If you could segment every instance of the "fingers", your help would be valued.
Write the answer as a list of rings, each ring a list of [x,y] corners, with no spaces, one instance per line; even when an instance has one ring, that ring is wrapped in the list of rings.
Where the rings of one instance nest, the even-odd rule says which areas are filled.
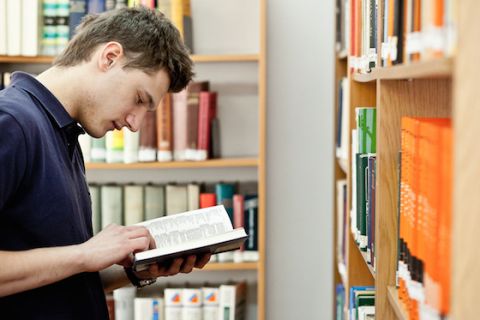
[[[196,260],[195,265],[196,268],[202,268],[209,262],[211,257],[211,253],[208,253],[201,256],[200,259]]]
[[[187,257],[181,267],[180,272],[185,273],[190,273],[193,269],[195,265],[196,260],[196,256],[194,255],[192,255]]]
[[[137,237],[139,238],[129,239],[130,248],[131,250],[130,251],[136,253],[134,252],[144,251],[149,249],[150,242],[150,238],[148,237]]]

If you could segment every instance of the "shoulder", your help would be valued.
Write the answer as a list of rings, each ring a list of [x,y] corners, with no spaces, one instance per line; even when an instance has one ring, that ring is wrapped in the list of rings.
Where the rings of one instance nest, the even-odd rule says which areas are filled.
[[[3,114],[3,120],[2,129],[5,128],[4,125],[10,124],[12,130],[18,126],[17,129],[22,130],[25,137],[30,133],[33,133],[32,137],[34,137],[36,132],[39,128],[38,124],[47,118],[45,114],[35,103],[29,95],[29,94],[22,90],[14,87],[8,87],[0,92],[0,114]],[[4,122],[8,120],[8,124]]]

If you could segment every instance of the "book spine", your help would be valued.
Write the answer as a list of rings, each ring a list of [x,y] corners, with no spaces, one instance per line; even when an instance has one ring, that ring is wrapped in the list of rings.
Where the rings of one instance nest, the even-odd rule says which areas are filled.
[[[173,123],[174,155],[174,160],[178,161],[182,161],[186,160],[187,140],[187,107],[188,109],[187,100],[187,90],[185,89],[180,92],[173,94]]]
[[[167,94],[163,99],[159,107],[156,112],[157,116],[156,120],[157,126],[157,155],[158,161],[164,162],[168,161],[172,161],[173,157],[172,117],[172,94]]]
[[[61,53],[66,47],[68,43],[69,39],[70,32],[69,23],[69,0],[57,0],[56,28],[56,35],[57,33],[56,42],[56,50],[57,54]]]
[[[89,14],[94,13],[96,14],[104,12],[106,9],[106,5],[105,0],[87,0],[87,9]]]
[[[217,92],[200,92],[199,97],[199,110],[198,133],[198,156],[199,160],[206,160],[209,155],[210,144],[211,134],[211,122],[216,111],[217,97]]]
[[[188,199],[188,211],[190,211],[195,210],[200,208],[200,202],[199,198],[200,194],[200,187],[199,185],[194,183],[190,183],[187,187]]]
[[[258,261],[259,256],[258,255],[258,197],[256,196],[247,196],[244,202],[244,217],[245,229],[248,235],[248,238],[245,243],[245,250],[243,254],[244,261]]]
[[[27,56],[35,56],[39,55],[40,39],[40,30],[41,26],[40,22],[41,4],[39,0],[22,0],[22,15],[21,20],[22,26],[21,31],[22,29],[22,46],[21,44],[22,55]]]
[[[106,140],[105,136],[101,138],[92,138],[91,147],[91,161],[94,162],[105,162],[106,160]]]
[[[166,186],[166,215],[170,215],[187,211],[188,207],[188,201],[187,203],[188,196],[187,185],[174,185],[170,184]]]
[[[140,133],[138,132],[133,132],[126,128],[122,129],[124,136],[124,163],[134,163],[138,162],[139,158],[139,147]]]
[[[145,117],[140,129],[139,140],[139,149],[138,160],[141,162],[149,162],[156,161],[157,157],[157,126],[156,115],[157,111],[153,112],[148,112]]]
[[[124,138],[123,131],[119,130],[108,131],[105,137],[106,137],[106,163],[120,163],[124,162]]]
[[[122,200],[123,196],[122,191],[122,187],[117,185],[102,185],[101,190],[101,215],[102,229],[108,225],[114,223],[119,225],[123,225],[123,211]]]
[[[133,225],[142,222],[144,219],[144,206],[143,187],[140,185],[126,185],[124,188],[124,212],[125,216],[124,217],[125,225]]]
[[[22,1],[16,0],[7,0],[6,10],[7,8],[6,21],[8,30],[7,37],[7,54],[15,56],[22,54],[22,16]]]
[[[149,220],[164,216],[165,214],[165,190],[164,186],[158,185],[145,185],[145,220]]]
[[[87,11],[87,4],[86,0],[70,0],[69,21],[69,38],[71,39],[75,33],[75,29],[80,23],[82,19],[85,15]]]
[[[93,234],[97,234],[101,229],[101,197],[100,188],[99,186],[94,184],[90,184],[89,187],[90,196],[92,205],[92,228]]]
[[[91,157],[92,141],[92,137],[85,133],[86,134],[79,135],[78,139],[80,147],[82,152],[83,158],[85,163],[87,163],[91,162]]]
[[[6,55],[7,53],[7,37],[8,31],[10,28],[7,22],[7,0],[0,0],[0,55]]]

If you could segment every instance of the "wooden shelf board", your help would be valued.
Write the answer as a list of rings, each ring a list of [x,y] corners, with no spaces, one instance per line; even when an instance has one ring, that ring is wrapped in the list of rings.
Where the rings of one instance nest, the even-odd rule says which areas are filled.
[[[344,51],[337,52],[337,59],[340,60],[344,60],[346,61],[348,56],[348,52],[346,50],[342,50]]]
[[[372,69],[370,73],[367,74],[353,73],[353,80],[357,82],[369,82],[377,80],[391,80],[412,79],[435,78],[448,78],[452,76],[453,70],[453,58],[445,58],[441,59],[433,59],[429,61],[414,62],[409,64],[390,66],[392,67],[381,67]]]
[[[31,56],[33,57],[27,56],[10,56],[0,55],[0,63],[25,63],[50,64],[53,60],[54,57],[50,56]]]
[[[133,170],[140,169],[159,169],[182,168],[197,168],[230,167],[258,167],[258,158],[228,158],[226,159],[214,159],[203,161],[183,161],[161,162],[131,163],[132,164],[116,163],[86,163],[86,168],[89,170],[108,170],[129,169]]]
[[[367,261],[367,253],[361,250],[359,246],[357,245],[355,245],[355,246],[363,258],[364,262],[371,274],[373,278],[374,280],[375,278],[375,272],[372,266]],[[354,239],[353,235],[352,233],[352,236]]]
[[[339,158],[335,158],[337,159],[337,162],[342,171],[346,174],[347,174],[348,170],[348,159]]]
[[[226,55],[192,55],[191,57],[194,62],[255,62],[259,61],[259,54],[228,54]],[[54,57],[50,56],[35,56],[31,57],[25,56],[5,56],[1,55],[0,58],[0,63],[43,63],[48,64],[52,63]]]
[[[354,81],[359,82],[369,82],[374,81],[378,78],[377,77],[375,70],[377,69],[372,69],[372,71],[371,72],[366,74],[355,72],[352,77]]]
[[[398,297],[398,290],[396,287],[390,286],[387,288],[388,292],[388,300],[398,320],[408,320],[409,318],[405,310],[403,305],[400,301]]]
[[[258,263],[256,262],[250,262],[236,263],[230,262],[232,263],[227,263],[211,262],[213,263],[209,263],[202,269],[200,270],[205,271],[218,271],[239,270],[257,270],[258,268]]]

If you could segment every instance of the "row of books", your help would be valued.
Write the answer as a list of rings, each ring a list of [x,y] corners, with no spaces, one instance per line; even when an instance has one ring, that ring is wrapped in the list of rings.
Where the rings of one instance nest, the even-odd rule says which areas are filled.
[[[356,128],[352,130],[352,168],[351,166],[352,204],[350,220],[351,224],[351,231],[356,242],[366,258],[366,260],[375,270],[375,210],[376,160],[376,108],[372,107],[355,108],[356,120]]]
[[[217,115],[217,93],[209,91],[209,81],[191,82],[182,92],[166,95],[155,112],[148,112],[138,132],[132,132],[128,129],[109,131],[104,138],[94,139],[86,135],[81,135],[79,138],[85,162],[130,163],[138,162],[193,161],[199,161],[221,157],[220,144],[220,124]]]
[[[11,73],[9,72],[0,72],[0,91],[9,85],[11,80],[10,81]]]
[[[336,34],[337,52],[349,56],[350,67],[354,70],[364,73],[368,72],[377,64],[377,55],[381,54],[382,65],[386,66],[420,60],[431,59],[437,57],[450,56],[454,53],[456,40],[455,27],[455,1],[451,0],[336,0]],[[383,30],[378,30],[379,19],[382,19]],[[378,48],[378,37],[381,41],[381,49]],[[383,10],[383,15],[380,14],[380,5]]]
[[[354,286],[350,287],[349,294],[350,302],[348,306],[346,304],[346,292],[343,284],[338,284],[336,287],[336,303],[335,320],[342,320],[348,319],[353,320],[368,320],[375,319],[375,288],[368,286]]]
[[[115,290],[112,297],[107,297],[107,303],[109,307],[110,320],[149,320],[153,319],[170,320],[245,320],[247,283],[244,281],[241,282],[224,284],[217,286],[207,286],[195,288],[171,288],[159,289],[154,297],[138,297],[136,288],[131,287],[127,287]]]
[[[402,124],[400,174],[399,213],[399,249],[397,278],[399,287],[399,297],[407,307],[407,311],[412,319],[420,318],[440,319],[449,315],[450,305],[449,301],[451,265],[452,173],[452,133],[451,120],[444,118],[421,118],[403,117]]]
[[[257,185],[255,181],[249,183],[227,183],[205,184],[192,183],[186,184],[169,184],[165,185],[155,184],[140,185],[136,184],[121,185],[117,184],[90,184],[89,188],[92,201],[92,224],[94,233],[98,233],[101,229],[112,223],[123,225],[131,225],[164,216],[223,204],[234,228],[244,227],[249,236],[244,245],[239,251],[222,253],[213,258],[221,262],[230,262],[258,261],[258,208]]]
[[[336,156],[345,173],[347,171],[348,153],[349,147],[348,140],[349,136],[350,116],[349,112],[350,108],[350,87],[348,78],[344,77],[339,81],[337,96],[338,95],[337,101],[336,128]]]
[[[15,56],[19,55],[28,56],[47,55],[54,56],[63,51],[78,25],[86,14],[93,13],[98,13],[128,6],[142,5],[152,8],[157,8],[167,15],[176,25],[184,36],[187,46],[193,50],[191,13],[189,0],[163,0],[159,1],[149,0],[18,0],[0,0],[0,55],[10,55]]]

